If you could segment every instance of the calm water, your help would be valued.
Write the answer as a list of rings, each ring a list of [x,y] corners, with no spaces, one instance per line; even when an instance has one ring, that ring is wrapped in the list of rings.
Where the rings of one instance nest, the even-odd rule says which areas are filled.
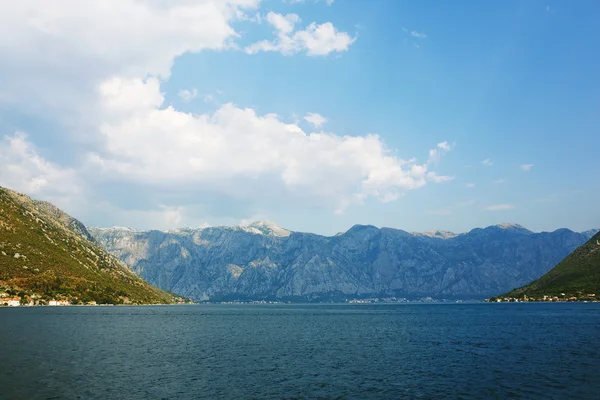
[[[87,307],[0,309],[0,399],[168,399],[325,398],[352,399],[389,398],[508,399],[599,399],[600,392],[600,304],[470,304],[344,305],[210,305],[155,307]]]

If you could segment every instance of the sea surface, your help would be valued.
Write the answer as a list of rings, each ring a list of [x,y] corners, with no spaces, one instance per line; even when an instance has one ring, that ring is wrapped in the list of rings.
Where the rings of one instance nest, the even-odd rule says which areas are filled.
[[[363,305],[200,305],[132,307],[50,307],[0,309],[0,399],[428,399],[600,399],[600,304],[572,303],[567,304],[425,304]]]

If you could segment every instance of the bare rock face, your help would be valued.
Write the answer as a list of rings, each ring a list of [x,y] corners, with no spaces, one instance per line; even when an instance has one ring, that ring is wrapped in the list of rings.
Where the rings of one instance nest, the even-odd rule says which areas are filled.
[[[591,231],[578,233],[563,229],[552,232],[534,233],[516,224],[502,224],[459,234],[449,232],[411,233],[395,229],[356,225],[346,232],[332,237],[288,231],[270,222],[257,222],[245,227],[217,227],[168,231],[136,231],[124,228],[89,228],[91,235],[110,252],[128,264],[145,279],[161,288],[198,300],[258,299],[319,300],[372,296],[385,297],[483,298],[499,294],[523,285],[543,275],[568,254],[591,237]]]

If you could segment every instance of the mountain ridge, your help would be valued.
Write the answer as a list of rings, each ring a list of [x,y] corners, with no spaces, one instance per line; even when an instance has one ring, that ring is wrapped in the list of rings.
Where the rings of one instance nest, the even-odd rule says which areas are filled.
[[[346,234],[353,229],[365,228],[386,229],[407,233],[413,236],[423,236],[442,239],[452,238],[479,230],[484,230],[499,229],[527,234],[552,233],[563,230],[567,230],[571,232],[584,234],[590,237],[600,231],[600,229],[590,229],[583,231],[577,231],[567,228],[558,228],[552,231],[532,231],[522,225],[514,223],[503,223],[491,225],[484,227],[477,227],[465,232],[456,232],[444,230],[422,231],[424,232],[412,231],[407,231],[397,228],[384,226],[380,227],[370,224],[355,224],[346,230],[332,235],[319,234],[310,232],[289,230],[281,227],[274,222],[266,220],[257,220],[248,224],[238,225],[222,225],[195,227],[187,226],[168,229],[139,229],[123,226],[102,227],[96,226],[90,226],[86,228],[102,231],[120,230],[138,233],[143,233],[155,231],[166,233],[177,233],[194,232],[209,229],[220,229],[241,230],[246,232],[266,235],[270,234],[269,230],[275,230],[285,232],[280,236],[290,236],[287,234],[296,233],[311,234],[330,238]],[[270,227],[262,231],[258,227],[266,227]]]
[[[584,234],[562,229],[551,232],[534,233],[514,224],[478,228],[451,238],[441,238],[418,235],[401,230],[356,224],[341,235],[329,236],[290,231],[288,236],[277,236],[238,227],[203,227],[178,233],[154,230],[139,232],[90,228],[90,232],[106,249],[129,265],[142,276],[158,286],[198,300],[259,299],[273,299],[324,300],[366,296],[477,297],[482,299],[528,282],[542,275],[561,259],[589,238]]]

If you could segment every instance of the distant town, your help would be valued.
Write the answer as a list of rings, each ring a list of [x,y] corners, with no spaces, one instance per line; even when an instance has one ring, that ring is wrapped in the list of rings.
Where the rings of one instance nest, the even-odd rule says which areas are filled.
[[[600,299],[596,298],[596,294],[592,293],[576,296],[568,296],[564,293],[562,293],[558,296],[546,295],[539,297],[530,297],[526,295],[519,297],[493,297],[485,300],[485,302],[599,302]]]
[[[8,292],[0,292],[0,307],[20,307],[43,306],[69,306],[73,305],[82,306],[91,306],[102,305],[109,306],[114,304],[99,304],[95,301],[90,301],[85,303],[72,301],[63,299],[43,299],[35,294],[31,295],[18,296]],[[538,297],[524,295],[520,297],[493,297],[483,300],[484,302],[493,303],[509,302],[513,303],[530,302],[600,302],[600,298],[597,298],[595,293],[591,293],[577,296],[567,296],[564,292],[557,296],[545,295]],[[436,299],[428,297],[413,299],[390,297],[376,298],[344,299],[340,301],[319,301],[318,303],[373,304],[416,303],[464,303],[481,302],[481,300],[476,300]],[[290,304],[299,302],[272,300],[233,300],[231,301],[206,301],[200,302],[206,304]]]
[[[6,292],[0,292],[0,306],[14,307],[25,306],[64,306],[73,305],[71,301],[63,299],[52,299],[48,300],[34,294],[32,295],[23,295],[21,296]],[[97,305],[96,301],[90,301],[81,305],[93,306]]]

